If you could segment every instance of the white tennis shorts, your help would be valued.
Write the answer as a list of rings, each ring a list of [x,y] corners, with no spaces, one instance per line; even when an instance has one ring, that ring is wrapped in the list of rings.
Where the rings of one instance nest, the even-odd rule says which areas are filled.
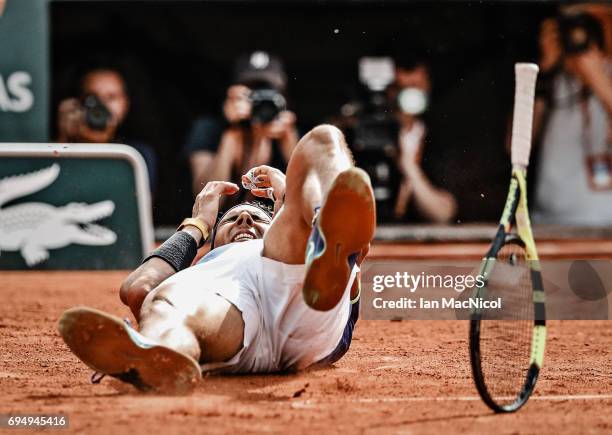
[[[228,244],[211,251],[196,265],[180,272],[169,279],[180,285],[188,285],[191,292],[195,286],[202,291],[211,291],[225,298],[241,312],[245,326],[243,347],[230,361],[202,365],[202,370],[229,373],[260,373],[303,369],[321,360],[330,354],[339,343],[348,320],[350,309],[350,293],[348,284],[341,301],[334,309],[324,312],[313,310],[304,302],[302,294],[302,283],[305,271],[305,265],[289,265],[262,256],[263,239]]]

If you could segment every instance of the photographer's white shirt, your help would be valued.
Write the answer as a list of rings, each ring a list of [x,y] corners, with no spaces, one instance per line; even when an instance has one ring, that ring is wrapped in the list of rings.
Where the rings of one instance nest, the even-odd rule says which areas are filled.
[[[610,152],[607,135],[609,124],[607,112],[597,97],[591,94],[583,107],[580,96],[582,86],[579,81],[567,74],[563,73],[556,76],[553,83],[553,102],[542,138],[540,160],[538,169],[533,214],[534,222],[541,223],[572,225],[599,226],[612,225],[612,189],[600,190],[592,189],[592,174],[587,165],[587,156]]]

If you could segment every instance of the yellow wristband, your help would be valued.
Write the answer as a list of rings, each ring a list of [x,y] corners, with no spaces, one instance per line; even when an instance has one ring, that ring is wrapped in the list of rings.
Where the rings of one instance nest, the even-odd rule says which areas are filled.
[[[202,234],[202,238],[198,246],[199,249],[202,246],[208,238],[209,234],[208,225],[203,222],[199,219],[195,218],[185,218],[182,222],[177,229],[177,232],[181,230],[186,226],[193,226],[197,228]]]

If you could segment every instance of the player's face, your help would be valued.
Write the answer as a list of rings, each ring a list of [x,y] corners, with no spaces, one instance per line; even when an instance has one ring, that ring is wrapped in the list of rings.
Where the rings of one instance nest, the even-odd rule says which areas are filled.
[[[229,243],[242,242],[249,240],[258,239],[262,238],[265,233],[270,226],[271,220],[265,213],[258,208],[248,205],[243,205],[235,208],[226,213],[218,225],[215,240],[215,246],[218,247]]]

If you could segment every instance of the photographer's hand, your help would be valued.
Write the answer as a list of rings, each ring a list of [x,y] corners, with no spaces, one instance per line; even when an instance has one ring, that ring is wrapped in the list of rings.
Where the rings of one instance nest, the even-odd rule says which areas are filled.
[[[571,68],[585,85],[590,88],[601,101],[608,112],[608,116],[612,118],[612,82],[609,71],[606,68],[604,53],[595,47],[592,47],[583,53],[573,56],[567,59],[568,66]]]
[[[405,213],[408,203],[413,196],[417,207],[424,216],[437,223],[448,223],[456,213],[457,207],[456,201],[451,193],[433,185],[421,167],[421,155],[425,133],[424,127],[420,124],[415,124],[410,131],[400,135],[400,168],[404,176],[396,204],[395,213],[397,217],[401,217]]]
[[[250,98],[251,91],[248,87],[241,85],[235,85],[228,88],[226,98],[223,105],[223,111],[228,123],[233,124],[249,119],[251,115],[252,105]]]
[[[282,111],[276,119],[269,123],[259,127],[262,131],[263,136],[268,139],[275,139],[280,141],[281,151],[286,162],[288,162],[295,147],[299,139],[296,127],[296,115],[290,111]]]
[[[62,101],[59,106],[58,115],[58,142],[74,142],[97,143],[105,143],[112,142],[117,128],[117,122],[112,116],[104,130],[94,130],[88,127],[85,118],[85,113],[81,104],[78,99],[72,98]]]
[[[83,117],[79,123],[78,140],[82,142],[93,143],[108,143],[114,141],[116,130],[118,125],[115,119],[111,116],[104,130],[95,130],[90,128]]]
[[[423,124],[420,122],[415,122],[409,130],[402,128],[399,136],[400,154],[400,168],[405,175],[408,176],[414,171],[416,167],[420,167],[421,154],[422,154],[423,139],[425,134],[425,130]]]
[[[59,106],[58,111],[58,142],[74,142],[78,140],[79,127],[83,116],[82,108],[78,100],[74,98],[70,98],[62,101]]]
[[[262,126],[265,136],[270,139],[283,139],[290,135],[295,131],[296,115],[290,111],[282,111],[276,118],[269,123]]]

